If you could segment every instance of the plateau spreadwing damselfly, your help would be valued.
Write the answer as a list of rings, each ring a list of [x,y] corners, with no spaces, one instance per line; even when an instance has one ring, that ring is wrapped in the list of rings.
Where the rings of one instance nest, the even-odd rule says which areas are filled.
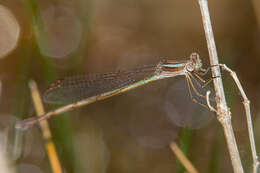
[[[57,115],[94,102],[108,98],[113,96],[136,88],[154,81],[182,75],[186,77],[190,94],[192,100],[198,103],[192,96],[191,89],[200,97],[205,97],[199,93],[192,82],[192,79],[198,79],[206,84],[208,83],[200,77],[207,73],[209,69],[203,69],[201,61],[197,53],[192,53],[189,59],[185,61],[162,60],[155,64],[141,66],[132,70],[121,70],[114,72],[72,77],[63,78],[56,81],[48,88],[44,95],[44,101],[48,103],[61,103],[66,105],[55,110],[40,116],[27,119],[17,123],[15,127],[25,129],[53,116]]]

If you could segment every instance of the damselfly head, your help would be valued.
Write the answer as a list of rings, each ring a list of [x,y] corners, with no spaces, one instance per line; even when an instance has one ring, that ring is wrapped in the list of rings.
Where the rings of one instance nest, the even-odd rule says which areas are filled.
[[[190,56],[190,62],[187,64],[186,69],[190,72],[195,71],[199,71],[202,67],[201,59],[200,58],[198,53],[192,53]]]

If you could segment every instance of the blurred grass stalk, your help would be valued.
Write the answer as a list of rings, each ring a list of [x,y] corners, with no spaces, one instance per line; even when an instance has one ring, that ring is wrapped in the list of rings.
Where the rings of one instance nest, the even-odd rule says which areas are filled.
[[[170,145],[171,150],[172,150],[178,159],[186,169],[189,173],[198,173],[197,169],[193,166],[193,165],[185,155],[175,142],[171,142]]]
[[[40,126],[42,131],[44,142],[45,140],[45,145],[46,149],[49,159],[52,170],[53,173],[62,173],[62,168],[57,154],[55,146],[52,139],[52,135],[47,120],[44,120],[40,122]],[[42,115],[45,113],[40,94],[38,90],[37,85],[35,81],[31,80],[30,82],[29,80],[29,85],[31,92],[32,97],[34,105],[36,111],[38,116]]]
[[[16,172],[13,166],[13,164],[9,158],[8,156],[8,152],[6,151],[8,151],[7,147],[8,143],[8,130],[1,130],[0,135],[0,168],[1,172],[8,173],[14,173]],[[2,82],[0,79],[0,98],[2,94]]]
[[[6,131],[1,131],[0,134],[0,168],[1,172],[6,173],[14,173],[16,172],[13,166],[13,164],[9,158],[8,156],[7,147],[7,135]]]
[[[248,128],[251,147],[253,159],[253,173],[257,173],[259,164],[258,159],[256,153],[251,117],[249,102],[237,77],[235,73],[226,66],[222,64],[219,65],[216,47],[213,32],[210,17],[207,0],[198,0],[200,7],[204,29],[208,47],[209,52],[210,64],[215,68],[212,68],[212,76],[220,76],[213,79],[214,86],[216,95],[217,111],[209,105],[209,101],[208,103],[210,110],[216,112],[218,119],[222,126],[223,126],[230,155],[233,167],[234,173],[242,173],[244,172],[238,150],[231,122],[231,113],[229,108],[227,107],[220,70],[220,67],[229,72],[231,76],[234,80],[244,100],[243,102],[247,117]]]
[[[70,124],[71,123],[67,116],[64,115],[56,120],[53,120],[54,124],[59,124],[59,128],[55,128],[53,131],[53,136],[55,136],[55,142],[59,147],[59,151],[63,151],[60,158],[64,162],[63,167],[69,172],[74,172],[74,170],[79,170],[79,165],[77,160],[74,155],[74,141]],[[49,46],[48,42],[49,42],[48,38],[44,29],[44,24],[41,17],[39,8],[38,4],[39,2],[35,0],[24,0],[23,2],[26,9],[28,13],[28,16],[30,20],[33,33],[35,39],[41,39],[45,46]],[[54,67],[54,60],[41,54],[38,46],[36,55],[29,58],[33,58],[37,57],[40,63],[40,67],[43,79],[46,83],[58,78],[58,74]],[[76,171],[79,172],[81,171]]]
[[[190,140],[192,133],[190,129],[185,128],[183,129],[182,129],[180,142],[179,143],[179,147],[175,142],[171,142],[170,144],[170,148],[174,153],[179,161],[178,163],[177,161],[177,167],[175,172],[179,173],[183,173],[188,171],[189,172],[198,172],[196,169],[188,159],[187,156],[189,155],[190,145]]]
[[[190,149],[190,141],[192,133],[190,129],[186,128],[183,128],[181,131],[181,135],[179,143],[180,148],[181,152],[186,156],[184,157],[188,157]],[[181,161],[180,159],[178,163],[177,161],[177,164],[176,173],[185,173],[187,169],[185,169],[185,164],[184,166],[182,162]],[[178,156],[177,157],[178,159]]]

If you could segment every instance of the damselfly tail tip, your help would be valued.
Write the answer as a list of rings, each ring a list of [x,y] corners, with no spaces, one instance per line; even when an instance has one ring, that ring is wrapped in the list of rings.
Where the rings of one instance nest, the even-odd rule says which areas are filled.
[[[16,129],[21,130],[26,130],[31,127],[35,124],[34,122],[35,118],[30,118],[28,119],[27,119],[17,123],[15,126]]]
[[[29,127],[25,126],[23,122],[19,122],[15,125],[15,129],[24,131],[25,130],[29,129],[27,128]]]

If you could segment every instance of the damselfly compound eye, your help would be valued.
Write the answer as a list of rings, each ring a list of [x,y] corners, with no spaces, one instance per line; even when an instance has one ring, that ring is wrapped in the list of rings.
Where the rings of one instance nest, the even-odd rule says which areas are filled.
[[[201,60],[198,53],[193,53],[190,55],[190,59],[191,61],[193,66],[193,70],[199,70],[202,66]]]
[[[188,71],[190,72],[194,71],[195,68],[193,63],[191,61],[190,63],[186,65],[187,72]]]

